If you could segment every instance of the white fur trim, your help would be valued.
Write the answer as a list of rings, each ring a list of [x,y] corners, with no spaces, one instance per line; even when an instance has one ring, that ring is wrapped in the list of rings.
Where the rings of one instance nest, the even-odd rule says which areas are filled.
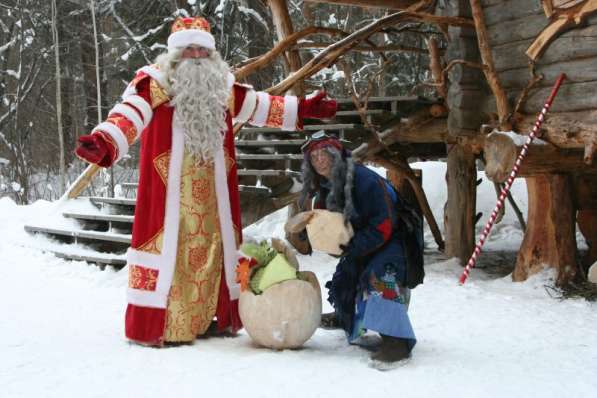
[[[131,105],[140,111],[142,116],[143,122],[143,126],[142,130],[148,125],[153,115],[152,109],[149,103],[144,99],[140,96],[136,95],[131,95],[124,98],[123,103]],[[142,133],[138,130],[138,134]]]
[[[225,162],[223,148],[219,148],[214,156],[214,164],[215,184],[221,235],[223,244],[225,277],[230,299],[233,300],[240,298],[240,286],[235,280],[235,271],[238,260],[235,235],[233,225]]]
[[[283,123],[281,129],[286,130],[292,131],[296,130],[296,126],[298,115],[298,100],[296,96],[288,95],[284,97],[284,106]]]
[[[247,89],[245,97],[238,115],[233,119],[234,123],[243,123],[247,121],[252,115],[255,109],[256,104],[257,100],[257,96],[256,92],[252,89]]]
[[[116,104],[110,111],[108,115],[109,116],[113,114],[117,113],[122,115],[132,122],[135,127],[136,131],[136,136],[139,136],[144,127],[142,118],[139,115],[136,110],[129,105],[125,104]]]
[[[188,29],[175,32],[170,35],[167,42],[169,52],[170,51],[179,48],[183,48],[192,45],[198,45],[215,51],[215,39],[209,32],[198,29]]]
[[[227,78],[227,86],[230,90],[232,88],[235,82],[235,78],[234,74],[233,74],[229,72]]]
[[[148,75],[159,83],[161,87],[168,87],[168,84],[167,79],[165,74],[152,65],[146,65],[138,70],[137,73],[142,72],[146,73]]]
[[[128,303],[142,306],[160,308],[166,308],[168,294],[172,283],[176,260],[178,237],[178,231],[180,219],[180,193],[181,173],[184,154],[184,130],[174,114],[172,125],[172,144],[168,175],[166,199],[166,210],[164,222],[164,232],[163,249],[160,255],[146,253],[130,248],[127,253],[127,263],[159,270],[156,290],[152,292],[129,288],[127,290]]]
[[[122,157],[128,153],[129,146],[127,140],[125,136],[119,127],[109,122],[102,122],[93,129],[92,133],[99,131],[105,132],[113,138],[117,145],[118,154],[117,158],[115,162],[119,161]]]
[[[266,124],[270,106],[271,102],[269,93],[261,92],[257,92],[257,108],[251,121],[249,122],[253,125],[260,127],[264,126]]]
[[[121,97],[124,98],[132,95],[136,95],[137,93],[136,86],[131,83],[133,82],[130,82],[127,86],[125,90],[122,94]]]

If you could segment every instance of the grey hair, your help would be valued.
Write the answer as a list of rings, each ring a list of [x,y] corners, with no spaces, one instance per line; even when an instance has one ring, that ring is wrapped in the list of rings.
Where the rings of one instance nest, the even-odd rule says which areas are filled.
[[[326,209],[332,211],[343,213],[344,219],[347,223],[355,213],[352,191],[354,182],[354,160],[349,156],[344,157],[341,151],[334,147],[325,147],[325,151],[332,157],[332,163],[330,181],[330,191],[326,198]],[[299,199],[299,203],[302,209],[308,196],[313,196],[320,188],[320,184],[322,177],[316,172],[311,164],[309,157],[306,154],[302,166],[303,188]]]
[[[172,96],[172,88],[171,86],[173,82],[172,78],[177,65],[181,61],[182,57],[183,49],[173,49],[161,54],[156,57],[155,63],[160,71],[166,75],[166,82],[162,82],[168,85],[166,87],[162,87]]]

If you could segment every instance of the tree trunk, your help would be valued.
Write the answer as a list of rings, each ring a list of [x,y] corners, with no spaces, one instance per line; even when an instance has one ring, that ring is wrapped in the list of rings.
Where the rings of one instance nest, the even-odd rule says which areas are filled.
[[[458,257],[463,265],[468,260],[474,248],[475,238],[474,233],[476,206],[476,185],[477,175],[475,161],[475,156],[469,147],[456,144],[448,149],[447,172],[448,199],[445,214],[445,225],[446,255],[450,257]]]
[[[66,177],[65,154],[64,138],[62,122],[62,110],[61,85],[59,49],[59,42],[57,22],[57,17],[56,0],[52,0],[52,26],[55,57],[55,69],[56,91],[56,103],[57,125],[59,141],[59,149],[60,153],[59,168],[61,188],[61,194],[65,192],[66,188]]]
[[[513,281],[524,281],[530,276],[540,271],[545,266],[555,267],[557,271],[557,286],[563,286],[573,280],[577,273],[574,209],[571,192],[572,186],[569,176],[560,174],[559,175],[541,176],[526,179],[528,194],[528,219],[526,232],[518,254],[515,269],[512,275]]]

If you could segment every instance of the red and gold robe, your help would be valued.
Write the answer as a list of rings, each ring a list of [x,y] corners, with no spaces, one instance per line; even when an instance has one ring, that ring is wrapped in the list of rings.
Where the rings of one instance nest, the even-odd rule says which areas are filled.
[[[185,149],[183,128],[169,103],[170,99],[163,87],[165,76],[152,65],[140,69],[123,94],[123,101],[112,109],[107,120],[96,127],[93,134],[102,134],[116,149],[113,162],[120,160],[136,140],[141,138],[140,173],[131,246],[127,253],[129,280],[127,295],[128,303],[125,319],[125,333],[127,338],[143,344],[160,345],[165,341],[176,342],[192,341],[207,330],[213,318],[217,317],[219,331],[229,326],[234,332],[242,327],[238,312],[239,285],[235,281],[234,269],[237,262],[237,249],[242,239],[236,162],[232,124],[238,122],[248,122],[257,126],[281,127],[286,130],[293,130],[297,127],[298,99],[293,96],[277,97],[255,91],[249,86],[236,84],[231,74],[229,81],[231,91],[226,114],[228,128],[224,136],[224,147],[214,155],[214,161],[198,162]]]

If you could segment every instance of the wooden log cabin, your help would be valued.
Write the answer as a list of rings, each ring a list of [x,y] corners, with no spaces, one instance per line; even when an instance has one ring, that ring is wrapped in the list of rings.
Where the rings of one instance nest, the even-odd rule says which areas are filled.
[[[477,165],[479,160],[485,164],[487,177],[501,184],[508,176],[521,147],[519,135],[523,137],[529,133],[558,75],[564,72],[567,76],[540,132],[541,141],[531,147],[517,177],[526,179],[529,198],[528,225],[517,259],[513,280],[524,280],[547,264],[558,269],[557,285],[564,285],[582,275],[582,271],[597,259],[597,166],[594,159],[597,137],[597,0],[566,1],[550,0],[448,0],[443,2],[374,0],[306,0],[312,3],[331,3],[352,6],[385,8],[393,12],[415,13],[421,20],[438,25],[447,38],[447,47],[441,60],[430,45],[431,69],[438,87],[437,94],[445,99],[446,113],[426,109],[381,133],[379,142],[368,142],[354,152],[364,160],[375,161],[400,173],[404,159],[395,159],[402,143],[426,143],[422,150],[433,159],[438,141],[446,146],[448,199],[445,211],[445,253],[467,262],[475,243]],[[590,252],[580,261],[576,245],[576,224],[587,241]],[[471,24],[454,24],[458,17]],[[283,3],[283,0],[270,0],[270,3]],[[432,17],[453,18],[444,21]]]

